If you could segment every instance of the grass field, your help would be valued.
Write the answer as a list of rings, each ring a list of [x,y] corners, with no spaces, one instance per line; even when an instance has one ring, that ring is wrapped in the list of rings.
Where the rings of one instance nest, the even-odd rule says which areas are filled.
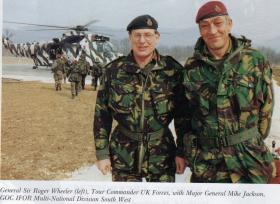
[[[277,82],[280,87],[280,66],[276,66],[274,67],[273,68],[273,77]]]

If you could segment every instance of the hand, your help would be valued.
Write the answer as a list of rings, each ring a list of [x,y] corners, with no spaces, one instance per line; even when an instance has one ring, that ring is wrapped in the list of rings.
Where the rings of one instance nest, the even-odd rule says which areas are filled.
[[[96,162],[97,168],[101,171],[103,175],[105,175],[110,172],[111,172],[112,169],[110,160],[109,159],[105,159],[103,160],[99,160]]]
[[[275,152],[279,155],[280,155],[280,147],[276,149]]]
[[[186,167],[186,163],[184,158],[176,156],[175,160],[176,166],[176,173],[179,174],[183,174]]]

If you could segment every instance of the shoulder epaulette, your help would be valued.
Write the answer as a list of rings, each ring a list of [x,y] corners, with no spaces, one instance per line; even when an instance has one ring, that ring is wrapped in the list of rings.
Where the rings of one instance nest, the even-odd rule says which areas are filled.
[[[237,39],[239,40],[243,43],[245,48],[247,48],[251,47],[251,40],[242,35],[240,36],[242,37]]]
[[[118,62],[118,61],[123,59],[127,57],[125,56],[121,56],[113,60],[107,64],[105,65],[105,69],[106,68],[113,64],[114,63]]]
[[[168,62],[169,60],[181,66],[183,65],[177,61],[174,57],[167,55],[166,54],[166,58]]]

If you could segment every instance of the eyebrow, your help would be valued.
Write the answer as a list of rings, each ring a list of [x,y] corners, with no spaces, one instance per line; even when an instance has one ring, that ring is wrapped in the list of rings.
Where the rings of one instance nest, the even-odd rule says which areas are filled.
[[[216,20],[225,20],[226,19],[225,16],[215,16],[217,17],[213,17],[210,19],[204,19],[200,21],[200,23],[207,22],[205,23],[210,22]]]

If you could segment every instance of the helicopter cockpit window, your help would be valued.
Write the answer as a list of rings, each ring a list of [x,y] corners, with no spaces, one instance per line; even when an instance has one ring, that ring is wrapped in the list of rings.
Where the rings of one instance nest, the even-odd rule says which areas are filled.
[[[114,56],[117,52],[114,48],[112,44],[110,42],[106,42],[103,44],[104,52],[104,57],[106,57],[110,59],[111,60],[113,60]]]
[[[103,46],[104,52],[111,52],[115,53],[117,51],[113,48],[114,47],[107,42],[104,42]]]
[[[97,48],[97,52],[103,52],[104,51],[103,46],[103,42],[96,42]]]

